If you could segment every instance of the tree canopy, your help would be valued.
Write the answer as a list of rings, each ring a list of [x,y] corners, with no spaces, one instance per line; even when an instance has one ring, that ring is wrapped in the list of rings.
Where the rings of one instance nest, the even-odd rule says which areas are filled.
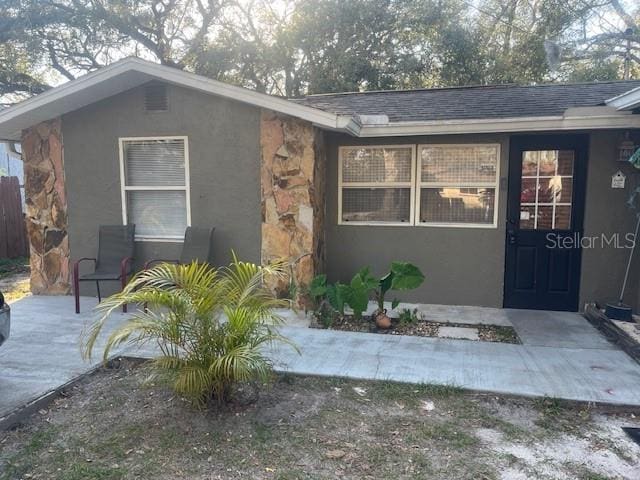
[[[299,96],[309,93],[502,83],[520,83],[640,78],[640,6],[623,0],[0,0],[0,98],[9,104],[131,54],[272,94]]]

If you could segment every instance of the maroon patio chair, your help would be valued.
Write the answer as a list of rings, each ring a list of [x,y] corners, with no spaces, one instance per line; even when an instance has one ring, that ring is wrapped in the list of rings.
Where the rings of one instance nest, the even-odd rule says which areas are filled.
[[[132,265],[134,250],[135,225],[101,225],[99,230],[98,257],[94,258],[87,257],[77,260],[73,266],[73,276],[76,314],[80,313],[80,298],[79,284],[83,281],[95,281],[99,301],[101,301],[100,281],[120,281],[122,289],[126,285],[128,277],[132,272]],[[94,261],[94,272],[79,276],[79,264],[84,261]],[[123,304],[123,312],[127,312],[127,306]]]
[[[212,252],[212,241],[215,228],[206,228],[189,226],[186,230],[181,253],[179,259],[151,259],[144,264],[145,270],[157,263],[165,263],[188,264],[194,261],[201,263],[210,263]]]

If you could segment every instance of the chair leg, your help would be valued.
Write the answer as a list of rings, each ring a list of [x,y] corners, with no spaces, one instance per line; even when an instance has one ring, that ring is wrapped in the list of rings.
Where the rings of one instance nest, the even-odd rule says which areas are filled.
[[[98,296],[99,304],[101,301],[101,294],[100,290],[99,281],[96,281],[97,294]]]
[[[121,276],[121,292],[126,287],[127,279],[127,275],[125,274]],[[127,303],[123,304],[122,309],[123,313],[127,313]]]
[[[80,313],[80,300],[79,283],[78,272],[74,270],[73,281],[73,285],[75,301],[75,313],[78,314]]]

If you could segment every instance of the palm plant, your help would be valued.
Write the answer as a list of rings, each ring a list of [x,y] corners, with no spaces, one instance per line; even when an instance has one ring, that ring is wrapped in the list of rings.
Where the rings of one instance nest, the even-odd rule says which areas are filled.
[[[214,398],[220,403],[228,399],[231,388],[235,383],[268,379],[272,364],[264,354],[264,347],[273,342],[290,342],[279,334],[274,327],[283,322],[274,309],[287,306],[287,301],[275,298],[264,285],[264,276],[280,276],[286,273],[285,265],[280,263],[262,267],[254,264],[240,261],[234,256],[232,263],[227,267],[215,269],[205,264],[194,263],[187,265],[163,264],[137,274],[123,291],[105,299],[97,308],[102,315],[86,332],[83,341],[83,357],[89,358],[100,334],[111,313],[125,304],[145,305],[109,334],[103,353],[105,361],[113,348],[126,343],[139,346],[152,342],[157,344],[160,354],[150,361],[156,374],[166,377],[171,383],[175,391],[201,406]]]

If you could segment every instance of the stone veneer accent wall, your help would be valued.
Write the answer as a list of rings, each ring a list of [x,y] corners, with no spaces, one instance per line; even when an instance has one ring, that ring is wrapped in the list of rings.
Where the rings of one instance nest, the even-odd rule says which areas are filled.
[[[261,189],[262,223],[261,254],[263,265],[282,258],[290,262],[290,271],[299,295],[301,286],[307,285],[316,274],[324,269],[324,193],[325,188],[324,173],[325,152],[323,132],[304,121],[264,110],[261,117]],[[287,296],[289,292],[289,280],[272,281],[272,289],[280,296]]]
[[[35,294],[68,294],[70,290],[69,271],[70,259],[67,227],[68,223],[64,172],[63,143],[60,119],[53,119],[22,131],[22,146],[25,174],[25,190],[27,217],[27,228],[30,246],[31,282],[31,291]]]

